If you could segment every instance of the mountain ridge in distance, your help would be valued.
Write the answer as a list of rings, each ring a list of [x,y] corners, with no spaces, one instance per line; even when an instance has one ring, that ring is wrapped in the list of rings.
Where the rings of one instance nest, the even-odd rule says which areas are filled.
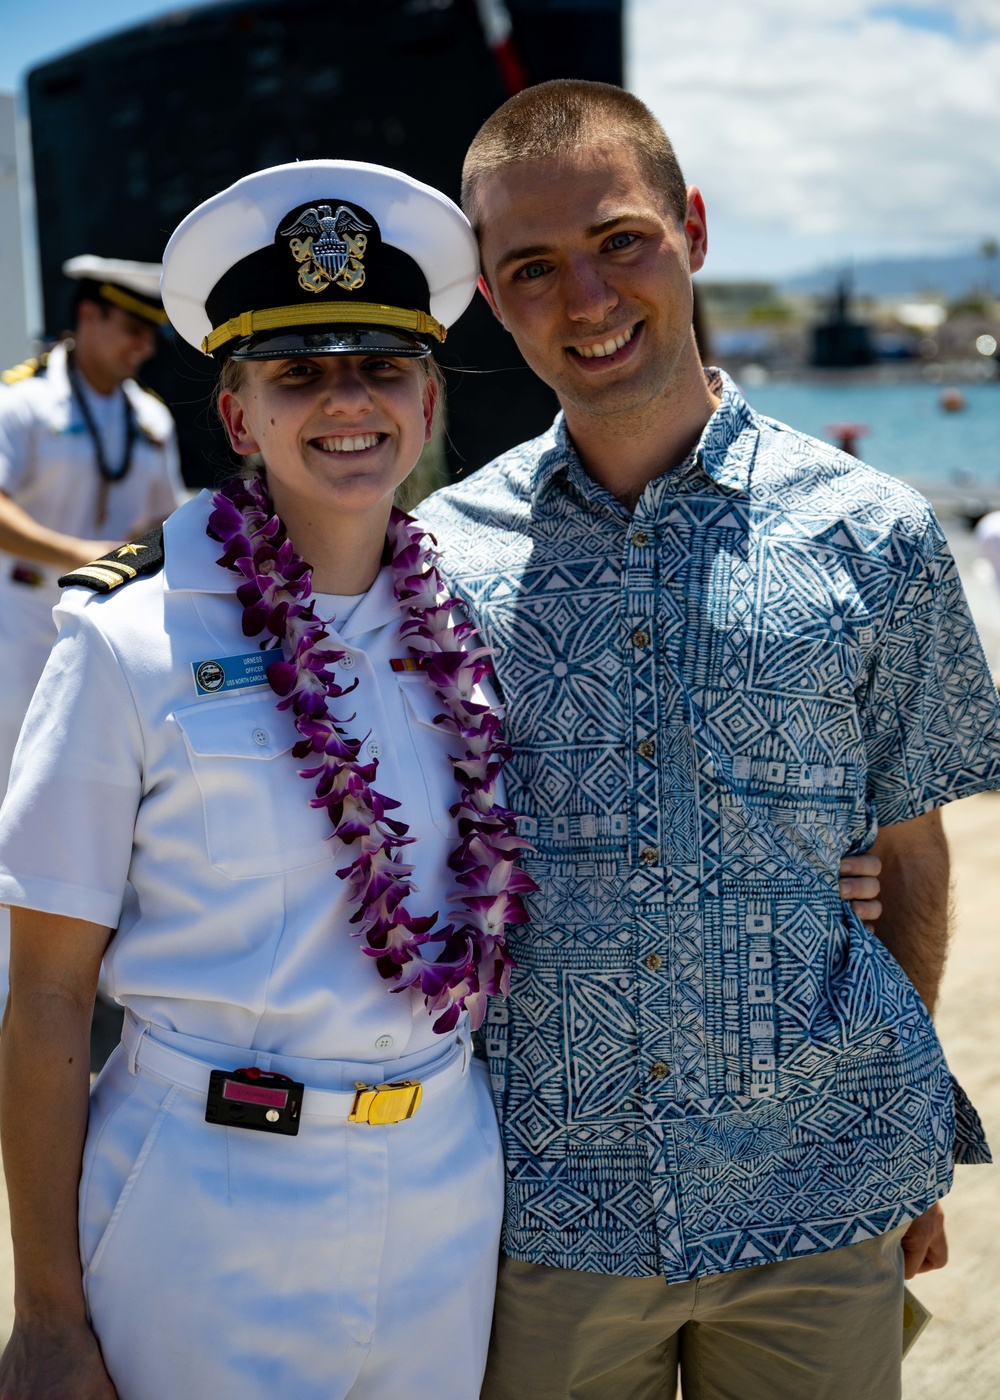
[[[873,297],[938,296],[954,301],[976,291],[987,291],[1000,298],[1000,250],[989,256],[977,251],[962,254],[944,255],[918,255],[895,258],[888,257],[825,265],[812,271],[774,280],[774,284],[784,292],[806,294],[833,294],[839,279],[846,274],[850,277],[852,295]]]

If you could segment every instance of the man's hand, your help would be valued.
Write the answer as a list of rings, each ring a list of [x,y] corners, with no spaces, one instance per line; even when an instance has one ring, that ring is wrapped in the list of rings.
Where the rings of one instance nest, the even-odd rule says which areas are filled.
[[[121,542],[80,538],[63,534],[40,524],[5,494],[0,491],[0,551],[64,571],[71,570],[90,562],[108,552]]]
[[[856,914],[871,932],[882,911],[882,905],[879,899],[880,888],[881,860],[869,852],[863,855],[845,856],[840,863],[839,891],[841,899],[850,902]]]
[[[71,550],[75,557],[75,561],[72,568],[80,568],[100,558],[121,546],[122,541],[78,540]]]
[[[944,1212],[940,1203],[936,1203],[911,1223],[901,1242],[904,1255],[904,1276],[907,1281],[921,1273],[944,1267],[948,1260],[948,1248],[944,1224]]]
[[[85,1322],[53,1328],[41,1323],[16,1321],[12,1334],[0,1360],[0,1400],[75,1400],[117,1400],[117,1393],[107,1374],[95,1336]]]

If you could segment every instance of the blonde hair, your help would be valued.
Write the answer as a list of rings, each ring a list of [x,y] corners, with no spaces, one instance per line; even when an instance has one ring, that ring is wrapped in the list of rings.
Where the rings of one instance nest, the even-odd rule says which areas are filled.
[[[527,88],[511,98],[487,119],[471,143],[462,168],[461,206],[479,236],[480,226],[479,192],[484,181],[495,172],[515,162],[550,158],[583,145],[613,143],[632,149],[650,189],[659,191],[669,209],[682,225],[686,217],[687,195],[685,181],[672,144],[654,114],[635,96],[610,84],[572,79],[558,79]]]

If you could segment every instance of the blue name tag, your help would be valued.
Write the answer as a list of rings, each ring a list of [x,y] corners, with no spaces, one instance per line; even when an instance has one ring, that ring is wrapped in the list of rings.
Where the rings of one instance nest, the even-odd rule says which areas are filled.
[[[191,663],[196,691],[200,695],[211,695],[237,690],[267,685],[266,668],[275,660],[280,658],[280,654],[264,653],[258,652]]]

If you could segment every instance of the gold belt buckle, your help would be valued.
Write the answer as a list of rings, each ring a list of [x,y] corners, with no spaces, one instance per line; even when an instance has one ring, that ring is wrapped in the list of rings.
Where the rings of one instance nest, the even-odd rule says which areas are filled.
[[[422,1100],[422,1086],[419,1081],[402,1081],[372,1086],[358,1082],[353,1106],[347,1121],[374,1124],[394,1123],[413,1117]]]

